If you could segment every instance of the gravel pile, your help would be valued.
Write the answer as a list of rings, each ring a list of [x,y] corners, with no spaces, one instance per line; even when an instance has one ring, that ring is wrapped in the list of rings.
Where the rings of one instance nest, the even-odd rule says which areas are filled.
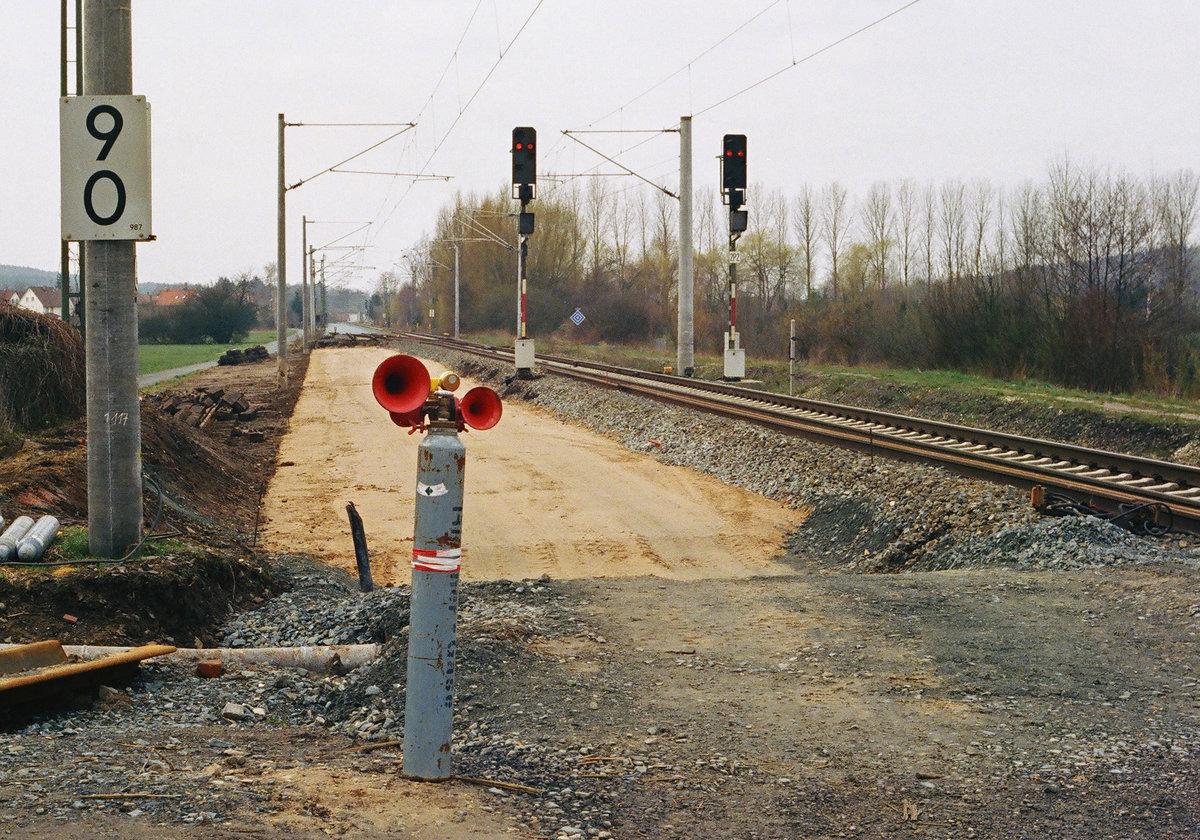
[[[788,505],[811,510],[810,517],[792,541],[791,551],[799,561],[816,561],[852,571],[875,572],[912,571],[1013,563],[1034,568],[1067,568],[1154,560],[1194,558],[1197,541],[1159,541],[1130,536],[1121,551],[1113,551],[1105,522],[1053,525],[1033,510],[1025,491],[960,477],[938,467],[893,461],[765,430],[750,424],[693,412],[632,395],[549,376],[530,382],[506,382],[509,370],[464,354],[421,347],[408,350],[434,356],[451,368],[483,380],[500,390],[505,399],[523,399],[668,464],[687,466]],[[1009,555],[1029,547],[1012,535],[1033,529],[1027,545],[1040,545],[1037,562]],[[1077,535],[1060,541],[1038,537],[1046,526],[1074,528]],[[989,539],[1000,532],[1008,534],[1001,543]]]
[[[1144,562],[1194,561],[1190,555],[1181,553],[1177,544],[1161,540],[1153,541],[1137,536],[1114,524],[1099,519],[1070,517],[1040,521],[1028,526],[1005,528],[994,533],[966,540],[928,559],[921,567],[930,571],[986,565],[1009,564],[1024,569],[1075,569],[1106,565],[1114,566]]]
[[[221,646],[232,647],[287,647],[309,645],[384,643],[408,623],[408,587],[382,588],[366,594],[359,594],[357,581],[344,573],[329,567],[321,568],[311,564],[303,570],[294,569],[301,562],[294,558],[281,558],[285,576],[294,589],[272,600],[261,609],[235,617],[225,625]]]

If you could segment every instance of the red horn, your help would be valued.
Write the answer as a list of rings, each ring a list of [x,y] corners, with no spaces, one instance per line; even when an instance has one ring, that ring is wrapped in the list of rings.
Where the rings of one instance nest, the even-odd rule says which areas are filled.
[[[422,428],[423,417],[421,409],[419,408],[411,411],[402,413],[396,412],[390,412],[390,416],[392,420],[396,425],[409,430],[411,433]]]
[[[374,396],[381,406],[392,413],[403,414],[416,410],[424,404],[430,393],[430,377],[427,369],[421,361],[411,356],[398,354],[390,357],[379,364],[374,374],[372,384]]]
[[[460,416],[465,423],[472,428],[479,430],[485,430],[493,427],[501,420],[502,410],[501,398],[491,389],[480,385],[470,390],[462,397],[460,405]]]

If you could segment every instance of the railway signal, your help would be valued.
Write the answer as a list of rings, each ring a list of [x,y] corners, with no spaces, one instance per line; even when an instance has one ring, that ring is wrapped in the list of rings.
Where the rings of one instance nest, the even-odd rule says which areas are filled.
[[[536,191],[536,130],[530,126],[514,127],[512,134],[512,196],[520,201],[520,211],[518,217],[518,306],[517,335],[514,348],[516,373],[519,378],[526,379],[532,378],[535,358],[534,341],[527,337],[527,283],[526,270],[528,250],[528,237],[534,233],[534,214],[527,211],[528,203],[534,199]]]
[[[453,713],[458,579],[461,565],[461,540],[466,452],[458,433],[467,426],[480,430],[492,428],[500,419],[503,408],[499,397],[492,389],[480,386],[470,390],[460,401],[454,395],[460,379],[451,372],[432,379],[422,361],[407,355],[394,355],[378,365],[371,386],[377,400],[399,426],[427,433],[418,447],[416,484],[403,757],[404,775],[423,780],[442,780],[450,778]]]
[[[722,190],[728,197],[728,202],[733,210],[742,205],[747,184],[747,135],[735,134],[725,134],[723,140],[722,171]]]
[[[740,345],[740,337],[736,325],[736,309],[737,289],[736,266],[739,256],[736,251],[737,240],[748,227],[748,211],[743,209],[747,184],[747,136],[742,134],[726,134],[723,138],[721,161],[721,181],[723,202],[729,206],[729,283],[730,309],[729,328],[724,335],[724,378],[728,380],[742,380],[745,375],[745,351]]]
[[[516,198],[521,198],[520,193],[525,191],[520,188],[528,187],[528,198],[523,198],[522,202],[533,199],[533,193],[536,183],[536,130],[531,127],[515,127],[512,133],[512,180]]]

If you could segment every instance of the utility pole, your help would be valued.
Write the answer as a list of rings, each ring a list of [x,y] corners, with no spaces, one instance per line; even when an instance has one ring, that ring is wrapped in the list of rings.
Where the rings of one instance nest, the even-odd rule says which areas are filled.
[[[93,557],[116,558],[125,554],[140,539],[142,523],[140,412],[137,382],[138,361],[135,242],[126,240],[83,241],[81,249],[89,266],[87,295],[86,376],[89,552]],[[131,0],[91,0],[87,6],[84,95],[132,95]]]
[[[68,79],[68,0],[61,0],[60,65],[60,96],[65,97],[69,95]],[[69,321],[70,279],[70,245],[68,240],[61,238],[60,261],[60,282],[61,308],[62,317],[64,321]],[[75,23],[78,27],[78,16]]]
[[[332,172],[350,172],[338,168],[360,157],[414,127],[416,123],[323,123],[319,124],[287,123],[281,112],[278,116],[278,152],[277,245],[278,279],[277,327],[279,370],[279,387],[286,387],[288,378],[287,362],[286,271],[286,195],[289,190],[295,189],[316,178]],[[398,131],[342,161],[289,186],[285,179],[285,128],[290,127],[301,127],[306,125],[341,126],[371,125],[376,126],[402,127]],[[307,332],[314,330],[312,318],[313,299],[308,295],[306,280],[301,289],[301,318],[302,338],[307,345]],[[363,172],[369,174],[396,176],[405,173],[375,172]]]
[[[308,318],[307,323],[310,335],[309,342],[315,341],[316,335],[316,286],[315,275],[310,266],[307,275],[307,308]]]
[[[321,282],[321,297],[322,319],[323,329],[328,329],[327,291],[325,273],[325,256],[323,253],[322,257],[320,270]]]
[[[307,232],[308,221],[306,216],[302,216],[302,284],[301,288],[302,304],[301,310],[302,314],[302,340],[301,353],[308,353],[311,339],[309,327],[309,297],[308,293],[309,285]]]
[[[82,0],[74,0],[74,27],[70,26],[69,9],[70,0],[61,0],[60,78],[60,95],[64,97],[70,95],[69,75],[69,30],[74,30],[74,53],[75,57],[74,90],[77,95],[83,92],[83,49]],[[71,245],[65,238],[61,242],[60,263],[61,278],[60,283],[62,319],[68,322],[72,313],[71,300],[75,298],[74,314],[78,321],[81,333],[85,330],[84,306],[85,264],[82,245],[78,245],[78,293],[71,294],[70,267]]]
[[[287,386],[288,380],[287,325],[286,312],[286,214],[285,153],[284,137],[286,124],[284,113],[279,113],[278,118],[278,190],[277,213],[277,337],[278,385],[281,389]]]
[[[692,224],[692,203],[693,197],[692,174],[692,116],[682,116],[680,123],[680,211],[679,216],[680,246],[678,289],[677,358],[677,372],[681,375],[691,377],[694,373],[694,282]]]
[[[454,248],[455,257],[454,270],[454,326],[453,337],[457,340],[460,336],[460,245],[458,241],[454,241]]]

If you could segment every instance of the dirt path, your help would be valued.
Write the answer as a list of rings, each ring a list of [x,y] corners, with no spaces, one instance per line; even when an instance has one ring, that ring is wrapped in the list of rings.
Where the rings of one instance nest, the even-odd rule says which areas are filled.
[[[588,431],[565,425],[529,406],[509,403],[496,429],[464,435],[469,457],[464,505],[463,576],[466,580],[519,579],[548,574],[556,578],[608,577],[649,574],[676,580],[784,573],[786,569],[769,560],[780,552],[785,535],[803,519],[800,512],[684,468],[667,466]],[[312,554],[353,572],[355,565],[345,512],[346,502],[353,501],[365,520],[376,582],[387,585],[408,580],[417,436],[408,436],[392,424],[372,396],[369,384],[374,369],[391,351],[359,348],[320,350],[312,355],[304,388],[279,453],[279,467],[264,500],[263,542],[270,551]],[[433,373],[442,371],[436,363],[427,363]]]

